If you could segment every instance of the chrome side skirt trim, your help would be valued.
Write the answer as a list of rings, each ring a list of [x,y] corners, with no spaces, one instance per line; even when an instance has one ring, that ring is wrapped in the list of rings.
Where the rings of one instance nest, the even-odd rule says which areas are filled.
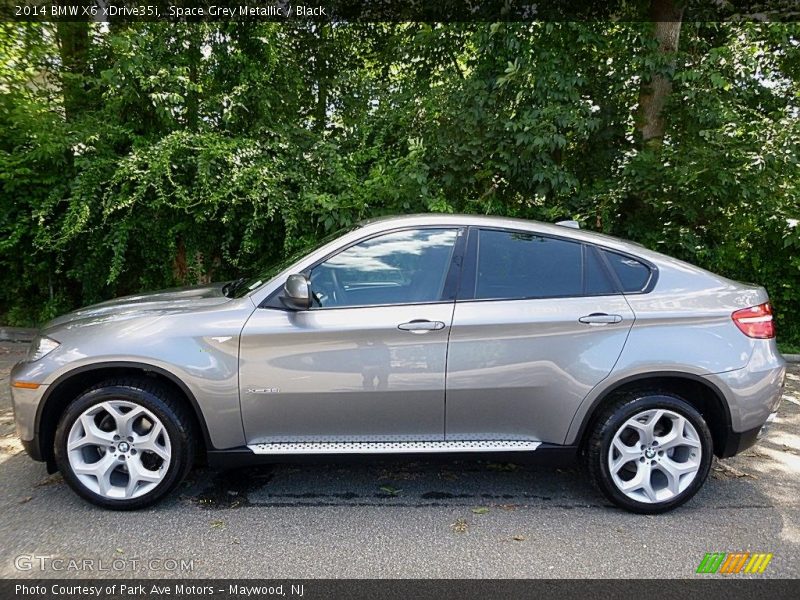
[[[275,455],[294,454],[381,454],[416,453],[484,452],[535,451],[542,443],[537,441],[501,440],[479,440],[475,441],[415,441],[393,442],[300,442],[260,443],[247,446],[255,454]]]

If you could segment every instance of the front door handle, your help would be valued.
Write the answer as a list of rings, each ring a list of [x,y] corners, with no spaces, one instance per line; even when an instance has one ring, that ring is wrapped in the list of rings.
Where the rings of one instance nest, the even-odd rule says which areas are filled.
[[[601,313],[592,313],[592,314],[580,317],[578,320],[582,323],[593,325],[602,325],[622,322],[623,318],[622,315]]]
[[[428,331],[439,330],[444,329],[446,323],[439,321],[433,321],[421,319],[415,320],[397,325],[398,329],[418,334],[427,332]]]

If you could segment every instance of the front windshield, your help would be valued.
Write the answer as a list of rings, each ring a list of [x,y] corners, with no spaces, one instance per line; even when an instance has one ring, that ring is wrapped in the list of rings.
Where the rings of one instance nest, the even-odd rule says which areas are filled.
[[[267,268],[264,272],[255,277],[245,278],[232,282],[225,287],[223,291],[228,297],[239,298],[244,296],[266,283],[276,275],[304,257],[320,248],[346,233],[355,229],[354,227],[342,228],[306,246]]]

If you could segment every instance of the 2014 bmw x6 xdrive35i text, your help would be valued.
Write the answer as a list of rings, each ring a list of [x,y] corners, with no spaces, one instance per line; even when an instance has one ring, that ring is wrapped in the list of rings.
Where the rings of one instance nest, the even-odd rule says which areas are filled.
[[[425,215],[371,220],[260,278],[116,299],[70,313],[45,324],[26,359],[13,368],[11,381],[18,434],[31,457],[61,471],[68,484],[85,499],[108,508],[132,509],[153,503],[180,483],[199,452],[213,465],[247,464],[300,454],[471,453],[503,452],[545,459],[581,458],[600,491],[618,506],[641,513],[664,512],[691,499],[706,479],[713,456],[728,457],[753,444],[778,408],[786,367],[776,347],[771,310],[764,288],[735,282],[631,243],[570,227],[510,219],[473,216]]]

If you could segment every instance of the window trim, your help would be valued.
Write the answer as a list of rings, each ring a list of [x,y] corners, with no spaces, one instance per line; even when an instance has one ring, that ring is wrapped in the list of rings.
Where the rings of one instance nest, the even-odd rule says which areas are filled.
[[[333,257],[363,242],[382,236],[405,231],[411,231],[435,229],[440,230],[455,230],[457,235],[449,261],[442,291],[438,299],[429,301],[386,303],[345,306],[312,307],[303,312],[313,312],[331,310],[343,310],[381,307],[447,304],[455,302],[458,288],[460,283],[468,228],[462,225],[417,225],[399,227],[376,232],[358,239],[344,246],[336,248],[326,255],[305,268],[301,273],[308,277],[313,269]],[[298,312],[286,307],[280,300],[283,289],[282,284],[261,302],[257,308],[264,308],[281,310],[285,312]]]
[[[604,259],[604,255],[597,246],[588,243],[582,242],[584,250],[583,259],[583,286],[584,294],[580,297],[593,297],[615,295],[622,295],[622,289],[616,275]],[[596,293],[590,294],[586,293],[587,285],[587,268],[586,270],[587,259],[589,254],[593,254],[597,263],[613,289],[611,293]]]
[[[552,300],[572,298],[595,298],[611,296],[644,294],[652,291],[657,280],[658,272],[657,266],[647,260],[629,253],[577,239],[529,230],[515,229],[479,225],[469,227],[463,271],[456,302],[491,302],[533,300]],[[501,232],[511,234],[523,234],[581,245],[581,268],[582,290],[581,295],[535,296],[521,296],[497,298],[476,298],[477,276],[479,245],[478,240],[481,230]],[[625,256],[639,262],[649,269],[650,275],[646,286],[636,292],[624,292],[620,281],[602,250]],[[586,294],[586,259],[588,251],[594,253],[614,290],[608,293]]]

